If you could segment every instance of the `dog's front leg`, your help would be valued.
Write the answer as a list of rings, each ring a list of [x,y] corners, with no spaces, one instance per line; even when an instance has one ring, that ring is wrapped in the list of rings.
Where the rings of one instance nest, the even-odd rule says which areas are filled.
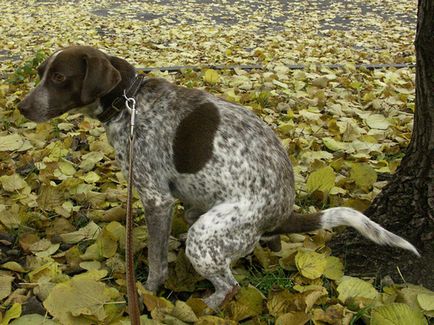
[[[167,278],[168,274],[168,263],[167,259],[168,251],[168,244],[171,228],[173,199],[169,198],[160,198],[149,199],[149,197],[144,200],[145,216],[148,232],[148,241],[147,245],[148,251],[148,259],[149,271],[146,284],[146,288],[152,292],[156,292],[159,286],[162,285]]]

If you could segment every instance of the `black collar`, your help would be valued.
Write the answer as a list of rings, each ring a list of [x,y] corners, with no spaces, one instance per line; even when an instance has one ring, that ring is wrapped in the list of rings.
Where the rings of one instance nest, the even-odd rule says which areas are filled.
[[[134,98],[134,97],[142,86],[144,79],[144,74],[138,74],[134,81],[126,92],[120,96],[116,97],[109,106],[103,107],[103,112],[96,116],[99,121],[106,123],[110,121],[122,111],[126,109],[126,98]]]

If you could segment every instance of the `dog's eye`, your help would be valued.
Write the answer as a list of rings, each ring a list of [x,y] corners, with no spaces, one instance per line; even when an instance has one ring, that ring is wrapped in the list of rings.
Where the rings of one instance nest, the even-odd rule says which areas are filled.
[[[64,76],[63,74],[56,72],[55,71],[52,75],[51,79],[55,82],[58,83],[60,83],[66,80],[65,74]]]

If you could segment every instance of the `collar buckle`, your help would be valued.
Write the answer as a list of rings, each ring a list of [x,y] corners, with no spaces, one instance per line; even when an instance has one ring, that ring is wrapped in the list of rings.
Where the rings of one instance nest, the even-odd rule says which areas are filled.
[[[137,75],[132,83],[128,89],[124,89],[123,94],[119,96],[112,101],[111,105],[104,109],[104,111],[96,117],[102,122],[106,123],[113,119],[117,115],[125,109],[129,110],[131,114],[132,107],[135,107],[135,101],[134,97],[137,93],[144,82],[146,80],[144,75],[141,74]]]
[[[115,111],[119,113],[120,111],[121,113],[122,109],[123,99],[120,97],[117,98],[112,102],[111,106]]]

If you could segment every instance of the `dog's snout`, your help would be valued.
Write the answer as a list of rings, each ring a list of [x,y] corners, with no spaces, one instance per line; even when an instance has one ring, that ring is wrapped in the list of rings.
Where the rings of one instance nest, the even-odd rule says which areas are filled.
[[[28,95],[22,101],[17,104],[17,107],[21,114],[27,118],[33,121],[42,121],[42,118],[43,114],[38,113],[37,114],[35,109],[34,108],[34,104],[31,98],[30,100]]]
[[[31,100],[29,100],[28,96],[20,101],[17,106],[19,111],[25,116],[28,117],[29,112],[33,111],[32,110],[32,104]]]
[[[17,106],[20,112],[28,111],[29,109],[29,105],[24,101],[26,100],[21,100],[23,101],[19,102]]]

